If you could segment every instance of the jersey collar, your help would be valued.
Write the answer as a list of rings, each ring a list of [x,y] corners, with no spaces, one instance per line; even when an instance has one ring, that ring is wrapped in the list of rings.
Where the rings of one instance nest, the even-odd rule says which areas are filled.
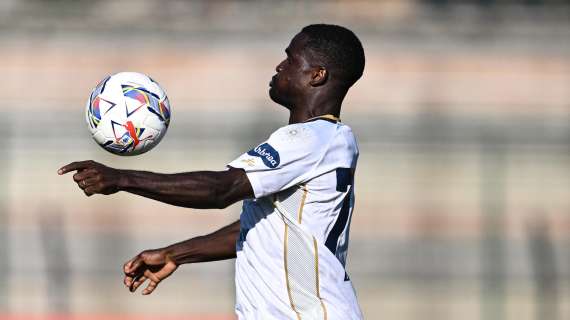
[[[304,121],[304,122],[308,122],[318,120],[320,119],[332,122],[334,123],[342,121],[340,119],[340,118],[332,114],[326,114],[322,115],[310,118]]]

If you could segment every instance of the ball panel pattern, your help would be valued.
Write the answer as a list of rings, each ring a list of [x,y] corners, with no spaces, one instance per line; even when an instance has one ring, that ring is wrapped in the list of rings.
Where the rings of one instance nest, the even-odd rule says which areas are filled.
[[[123,72],[107,77],[94,88],[87,102],[86,111],[86,120],[95,141],[106,150],[112,153],[120,155],[137,155],[148,151],[157,145],[165,134],[170,123],[171,111],[168,99],[163,89],[153,80],[143,74],[131,72]]]

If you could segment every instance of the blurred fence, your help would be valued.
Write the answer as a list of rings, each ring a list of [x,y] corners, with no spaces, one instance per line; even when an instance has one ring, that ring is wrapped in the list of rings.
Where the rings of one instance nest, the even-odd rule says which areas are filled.
[[[0,70],[2,75],[0,111],[0,280],[0,318],[37,317],[169,316],[173,318],[231,318],[234,300],[233,261],[182,267],[151,296],[130,295],[122,286],[121,264],[142,249],[157,247],[208,232],[238,218],[239,205],[223,210],[204,211],[176,208],[126,194],[85,198],[68,177],[58,177],[55,172],[63,163],[90,158],[117,167],[169,172],[220,168],[286,122],[287,114],[267,98],[267,84],[291,37],[306,24],[317,22],[341,23],[355,30],[362,40],[368,57],[365,75],[348,96],[341,117],[356,133],[362,150],[356,177],[357,203],[352,227],[348,269],[367,319],[566,319],[570,317],[570,21],[570,5],[555,1],[310,1],[12,1],[0,2]],[[131,70],[149,73],[165,87],[173,106],[173,120],[167,136],[155,150],[140,157],[122,158],[106,154],[91,141],[83,119],[83,106],[92,87],[108,73]]]

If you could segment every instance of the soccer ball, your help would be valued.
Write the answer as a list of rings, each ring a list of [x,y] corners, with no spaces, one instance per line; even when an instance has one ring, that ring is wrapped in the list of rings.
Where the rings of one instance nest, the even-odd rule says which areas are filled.
[[[154,80],[144,74],[133,72],[122,72],[108,76],[102,80],[92,91],[86,104],[86,119],[93,138],[104,149],[114,154],[121,155],[137,155],[148,151],[158,144],[165,134],[169,125],[171,114],[171,109],[165,92]]]

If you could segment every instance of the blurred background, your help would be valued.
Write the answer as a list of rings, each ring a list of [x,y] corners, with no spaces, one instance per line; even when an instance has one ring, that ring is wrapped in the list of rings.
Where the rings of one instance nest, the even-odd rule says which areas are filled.
[[[288,113],[268,99],[268,83],[291,38],[306,24],[322,22],[341,24],[354,30],[363,42],[367,58],[365,74],[348,95],[343,108],[342,121],[351,126],[359,139],[361,153],[356,177],[357,203],[353,219],[348,265],[366,319],[482,319],[570,319],[570,3],[566,1],[531,0],[521,1],[411,1],[312,1],[50,0],[0,0],[0,319],[57,318],[98,319],[139,318],[234,320],[233,261],[183,266],[150,296],[129,293],[122,285],[122,264],[143,249],[160,247],[212,231],[239,218],[240,205],[209,211],[178,208],[126,194],[85,198],[69,176],[59,177],[55,170],[74,160],[94,159],[110,166],[164,172],[177,172],[204,169],[217,170],[288,122]],[[84,105],[92,88],[107,75],[121,71],[139,71],[150,75],[166,89],[173,108],[173,120],[164,141],[150,153],[136,157],[116,157],[105,152],[92,141],[84,119]]]

